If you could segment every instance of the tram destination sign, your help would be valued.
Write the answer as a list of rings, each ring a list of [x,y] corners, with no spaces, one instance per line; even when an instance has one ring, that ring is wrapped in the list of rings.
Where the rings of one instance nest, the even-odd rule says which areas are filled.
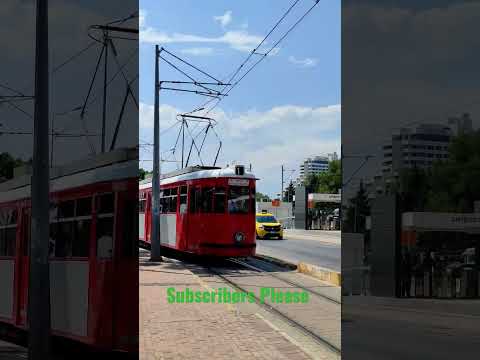
[[[230,185],[237,186],[248,186],[249,184],[249,180],[247,179],[240,179],[232,178],[228,180],[228,184]]]

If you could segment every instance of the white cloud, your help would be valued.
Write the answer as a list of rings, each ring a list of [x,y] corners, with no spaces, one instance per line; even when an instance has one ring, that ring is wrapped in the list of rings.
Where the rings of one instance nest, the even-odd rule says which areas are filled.
[[[147,11],[143,9],[140,9],[139,12],[139,27],[142,28],[145,26],[145,23],[147,15]]]
[[[317,65],[318,61],[318,59],[313,58],[297,59],[293,56],[290,56],[288,59],[291,63],[302,66],[303,67],[313,67]]]
[[[261,112],[254,110],[239,114],[233,115],[230,120],[225,121],[225,125],[231,137],[243,137],[247,133],[254,131],[261,131],[262,128],[272,127],[277,132],[281,132],[283,128],[293,129],[293,127],[308,128],[325,131],[332,130],[339,126],[341,109],[339,105],[334,105],[316,108],[291,105],[276,106],[269,110]]]
[[[219,136],[223,144],[217,164],[221,166],[235,162],[239,164],[252,165],[255,174],[261,179],[257,187],[259,191],[273,193],[278,185],[278,178],[282,164],[288,168],[297,170],[293,176],[292,180],[298,176],[298,168],[301,161],[308,156],[325,154],[335,152],[340,153],[340,127],[341,105],[310,107],[294,105],[281,105],[262,111],[254,110],[238,113],[228,113],[218,108],[210,115],[218,121],[215,131]],[[148,140],[153,126],[153,106],[141,103],[140,110],[141,129],[140,134],[142,139]],[[218,140],[211,130],[204,145],[202,158],[205,164],[212,164],[218,149]],[[161,105],[161,128],[165,131],[175,120],[175,115],[182,110],[167,105]],[[165,151],[174,146],[178,133],[178,128],[167,132],[161,139],[161,149]],[[190,164],[200,163],[194,149],[191,159]],[[177,167],[173,164],[164,164],[164,171],[173,170]],[[201,133],[201,128],[195,128],[193,124],[191,130],[194,134]],[[187,151],[191,141],[186,139]],[[177,161],[181,152],[177,149]],[[204,137],[200,136],[198,142]]]
[[[147,12],[143,10],[140,10],[139,18],[140,28],[140,34],[139,39],[141,43],[161,44],[180,43],[200,43],[221,44],[225,44],[236,50],[248,52],[254,49],[264,37],[255,35],[249,33],[245,30],[227,31],[223,35],[215,37],[210,37],[192,34],[176,33],[170,34],[166,32],[160,31],[151,26],[147,26],[146,22]]]
[[[145,130],[149,131],[153,130],[154,112],[154,106],[146,103],[140,102],[139,109],[139,121],[140,131]],[[175,116],[182,111],[170,105],[160,105],[160,129],[161,131],[173,125],[177,121]]]
[[[213,55],[214,51],[214,49],[210,47],[195,47],[193,48],[187,48],[180,50],[181,53],[189,55],[198,56],[204,56]]]
[[[231,23],[232,19],[232,11],[228,10],[223,15],[219,16],[214,16],[213,18],[215,22],[219,22],[220,23],[222,27],[224,27]]]
[[[250,51],[262,40],[262,36],[252,35],[245,31],[229,31],[218,37],[207,37],[189,34],[177,33],[169,34],[165,32],[161,32],[154,29],[154,28],[149,27],[140,32],[140,42],[145,43],[161,44],[176,43],[209,43],[226,44],[230,46],[231,48],[242,51]]]

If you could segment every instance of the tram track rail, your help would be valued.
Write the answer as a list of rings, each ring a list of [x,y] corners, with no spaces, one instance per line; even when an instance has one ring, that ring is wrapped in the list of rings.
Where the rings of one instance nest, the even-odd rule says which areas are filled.
[[[330,296],[319,292],[303,285],[292,281],[283,277],[279,275],[274,272],[270,272],[238,259],[228,259],[227,261],[237,264],[258,272],[264,274],[264,276],[270,276],[274,278],[284,282],[294,287],[299,288],[321,298],[329,301],[338,305],[341,305],[341,301]],[[256,259],[256,261],[263,262],[262,260]]]
[[[229,270],[233,264],[238,271],[240,267],[264,275],[270,275],[277,280],[284,282],[293,287],[301,289],[315,295],[322,301],[328,302],[337,305],[341,304],[339,301],[324,294],[319,293],[302,285],[279,276],[274,276],[269,272],[238,259],[225,259],[213,265],[200,261],[201,262],[193,261],[193,264],[198,265],[212,275],[220,279],[235,290],[243,292],[249,292],[247,288],[238,283],[227,275],[224,270]],[[253,295],[256,305],[276,317],[287,325],[295,329],[298,333],[307,338],[311,341],[341,357],[341,349],[339,345],[324,336],[317,333],[291,316],[268,303],[261,301],[259,296],[255,294]],[[176,259],[183,262],[186,259]],[[147,254],[150,250],[144,250]]]
[[[275,315],[285,322],[291,326],[295,328],[305,335],[312,339],[319,344],[326,347],[337,355],[341,355],[341,350],[338,346],[327,339],[323,336],[316,333],[299,322],[287,314],[279,310],[275,307],[267,303],[261,301],[259,297],[254,294],[255,303],[262,308]],[[244,292],[248,292],[248,290],[234,281],[229,278],[220,271],[211,266],[207,266],[206,269],[212,274],[220,278],[236,290]],[[226,261],[230,261],[230,259]]]

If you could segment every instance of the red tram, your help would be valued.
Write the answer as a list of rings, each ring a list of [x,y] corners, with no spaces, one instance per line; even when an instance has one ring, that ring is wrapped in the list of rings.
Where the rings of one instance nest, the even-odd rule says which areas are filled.
[[[52,335],[77,341],[94,349],[138,353],[138,311],[130,311],[138,308],[138,272],[137,212],[138,190],[138,156],[136,150],[121,149],[62,169],[51,169],[50,239],[44,239],[50,242],[50,286]],[[30,192],[30,176],[23,176],[0,184],[0,317],[0,329],[18,334],[28,332],[27,313],[31,209]]]
[[[199,255],[230,257],[244,257],[254,255],[256,246],[255,233],[255,178],[253,174],[246,172],[243,166],[230,167],[225,168],[196,166],[187,168],[161,176],[160,184],[160,238],[161,246],[183,252]],[[152,201],[152,184],[150,179],[140,183],[139,190],[139,237],[141,245],[150,246]]]

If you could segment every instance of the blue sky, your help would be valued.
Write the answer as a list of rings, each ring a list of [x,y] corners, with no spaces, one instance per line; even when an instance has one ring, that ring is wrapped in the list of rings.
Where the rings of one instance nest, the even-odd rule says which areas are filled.
[[[306,18],[280,43],[279,47],[240,82],[210,115],[218,121],[215,130],[224,144],[217,164],[223,166],[234,163],[252,164],[253,171],[260,179],[257,190],[274,196],[280,189],[280,168],[283,163],[287,169],[295,169],[294,177],[298,176],[298,167],[303,158],[340,150],[340,0],[322,0]],[[191,0],[163,1],[142,0],[140,4],[141,11],[140,28],[140,141],[152,143],[154,45],[158,44],[222,80],[233,72],[267,33],[293,2],[284,0],[204,1],[200,3]],[[164,90],[160,96],[161,128],[163,132],[174,124],[176,113],[190,111],[206,100],[202,96]],[[314,2],[313,0],[300,0],[259,51],[269,49]],[[172,160],[181,158],[179,149],[174,155],[170,151],[178,135],[178,127],[173,127],[161,137],[162,158]],[[205,164],[212,164],[219,142],[213,134],[208,135],[202,158]],[[166,63],[160,62],[160,80],[187,80],[181,74],[174,71]],[[152,159],[151,148],[142,147],[141,159]],[[162,172],[175,169],[176,163],[162,163]],[[143,168],[151,168],[151,161],[141,162]],[[189,70],[199,81],[204,78]],[[192,164],[201,163],[196,156]],[[255,54],[251,61],[258,59]]]

